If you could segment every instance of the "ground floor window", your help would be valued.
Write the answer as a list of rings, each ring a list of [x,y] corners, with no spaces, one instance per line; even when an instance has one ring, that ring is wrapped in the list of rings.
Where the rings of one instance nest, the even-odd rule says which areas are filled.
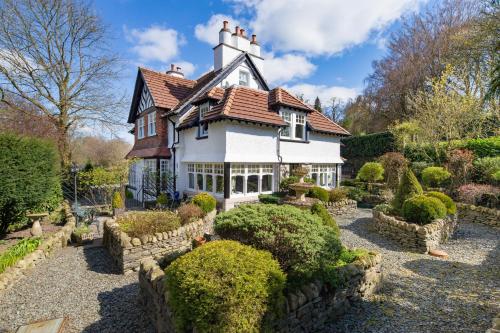
[[[223,194],[224,190],[223,163],[188,163],[188,188],[192,190],[219,194]]]
[[[137,171],[137,163],[133,163],[130,165],[129,172],[129,185],[135,187],[139,186],[138,185],[138,183],[137,176],[138,178]]]
[[[274,172],[272,164],[241,164],[235,163],[231,165],[231,193],[237,195],[252,195],[265,192],[273,192],[273,180]]]
[[[308,177],[314,180],[314,182],[317,186],[326,187],[337,187],[337,164],[311,164],[309,173]]]

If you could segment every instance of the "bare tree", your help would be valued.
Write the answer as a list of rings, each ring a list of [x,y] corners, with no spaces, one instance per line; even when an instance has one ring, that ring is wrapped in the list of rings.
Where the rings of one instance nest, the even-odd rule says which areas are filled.
[[[330,100],[330,105],[326,112],[326,115],[333,121],[338,123],[339,122],[344,118],[345,108],[345,106],[340,99],[336,97],[332,97]]]
[[[109,140],[101,137],[91,136],[85,136],[81,137],[76,137],[71,141],[72,155],[74,161],[80,165],[90,162],[95,166],[109,167],[121,163],[124,159],[126,155],[130,150],[131,146],[130,144],[121,139],[111,139]]]
[[[116,55],[109,49],[110,45],[106,28],[88,3],[71,0],[1,0],[0,5],[0,101],[11,109],[20,112],[26,112],[12,101],[12,96],[29,104],[47,117],[56,127],[58,134],[58,145],[63,169],[70,164],[69,134],[72,128],[82,124],[98,124],[111,128],[119,124],[118,111],[123,105],[123,97],[118,96],[117,90],[113,89],[119,72],[118,67],[119,61]]]

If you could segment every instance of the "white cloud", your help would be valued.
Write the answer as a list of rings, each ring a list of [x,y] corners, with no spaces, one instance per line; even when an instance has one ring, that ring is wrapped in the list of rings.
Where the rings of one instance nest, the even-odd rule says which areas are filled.
[[[298,78],[306,78],[316,70],[316,66],[310,62],[307,58],[301,55],[291,54],[286,54],[280,57],[275,57],[273,53],[264,53],[263,56],[265,58],[264,65],[264,75],[271,84],[277,84],[289,81]]]
[[[255,13],[250,25],[260,40],[270,44],[274,50],[287,51],[298,51],[313,55],[331,55],[350,47],[367,41],[371,35],[383,29],[406,13],[417,10],[419,4],[427,0],[356,0],[352,1],[338,0],[259,0],[244,2],[233,0],[239,6],[243,5],[247,7],[249,13]]]
[[[132,51],[138,55],[140,61],[148,62],[149,61],[159,61],[165,63],[179,55],[179,46],[185,44],[185,38],[173,29],[168,29],[157,26],[152,26],[145,29],[136,29],[128,30],[125,26],[124,30],[128,41],[136,45],[132,47]]]
[[[323,105],[328,105],[328,104],[333,96],[345,102],[349,99],[355,98],[358,94],[356,89],[339,86],[316,85],[310,84],[297,84],[292,86],[285,86],[285,90],[286,89],[296,94],[303,94],[305,99],[311,104],[313,104],[316,97],[319,97]]]
[[[239,21],[229,16],[221,14],[214,14],[209,20],[206,24],[199,24],[195,26],[195,34],[196,38],[200,40],[208,43],[213,46],[219,44],[219,32],[223,25],[223,21],[225,20],[229,21],[230,27],[234,27],[240,24]]]

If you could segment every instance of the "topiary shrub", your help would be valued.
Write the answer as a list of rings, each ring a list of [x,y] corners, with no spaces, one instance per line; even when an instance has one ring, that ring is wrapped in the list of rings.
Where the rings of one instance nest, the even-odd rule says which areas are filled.
[[[402,210],[403,216],[407,221],[421,225],[424,225],[430,223],[436,219],[442,218],[446,216],[447,209],[445,205],[440,200],[436,198],[423,195],[418,195],[409,199],[404,202]]]
[[[184,204],[179,207],[177,213],[179,215],[182,226],[183,225],[187,224],[195,220],[202,218],[204,215],[204,213],[200,207],[192,203],[187,203],[189,204]]]
[[[413,173],[410,169],[406,169],[401,178],[401,180],[392,203],[393,208],[397,211],[400,211],[402,207],[404,202],[408,199],[414,196],[423,194],[423,190],[420,184]]]
[[[442,167],[426,167],[422,172],[422,182],[428,187],[439,187],[443,185],[450,179],[451,175],[447,170]]]
[[[216,199],[208,193],[203,192],[194,196],[192,200],[193,203],[201,208],[204,213],[206,214],[212,211],[216,208]]]
[[[112,204],[112,208],[115,209],[119,209],[124,207],[124,205],[121,194],[118,191],[113,193]]]
[[[417,178],[417,179],[421,179],[421,175],[423,170],[428,167],[433,165],[431,163],[423,161],[417,161],[411,163],[411,169]]]
[[[329,193],[326,189],[319,187],[316,186],[309,190],[308,195],[308,196],[312,198],[316,198],[322,201],[323,202],[328,202],[329,200]]]
[[[234,241],[224,241],[210,242],[180,257],[165,269],[165,285],[168,296],[168,302],[174,314],[176,326],[180,332],[194,331],[199,332],[255,332],[266,331],[266,324],[265,319],[272,319],[265,314],[278,316],[284,300],[283,291],[285,284],[285,275],[281,270],[277,261],[273,259],[269,252],[258,250]]]
[[[312,214],[314,214],[320,217],[323,222],[323,224],[332,228],[338,237],[339,234],[340,236],[340,231],[338,226],[335,220],[330,214],[323,204],[319,203],[316,203],[312,205],[310,210]]]
[[[332,202],[338,202],[343,200],[347,198],[348,192],[346,189],[342,188],[333,188],[335,189],[331,189],[329,193],[329,201]]]
[[[445,206],[447,210],[447,214],[455,214],[456,212],[456,205],[452,199],[447,195],[441,192],[434,191],[428,192],[424,195],[436,198],[440,200]]]
[[[374,182],[378,181],[383,180],[384,170],[384,169],[381,163],[375,162],[366,162],[361,168],[358,173],[356,178],[366,182]]]
[[[328,263],[335,262],[341,248],[341,244],[333,229],[324,225],[320,218],[307,211],[287,205],[251,204],[253,205],[242,205],[227,212],[222,213],[217,216],[215,222],[215,231],[223,238],[237,240],[257,248],[270,251],[279,262],[283,270],[287,273],[289,286],[301,285],[305,282],[314,278],[321,278],[325,276],[325,268]]]

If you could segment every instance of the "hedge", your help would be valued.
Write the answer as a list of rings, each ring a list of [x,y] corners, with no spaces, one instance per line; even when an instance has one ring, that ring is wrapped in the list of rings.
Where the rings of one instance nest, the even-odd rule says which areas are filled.
[[[382,132],[380,133],[376,133],[365,135],[348,137],[341,140],[343,144],[341,147],[341,155],[348,160],[354,158],[367,158],[371,160],[388,152],[397,150],[394,135],[389,132]]]
[[[59,166],[57,150],[52,143],[40,139],[16,136],[12,134],[0,134],[0,234],[6,232],[9,225],[25,221],[27,211],[36,211],[55,210],[62,200],[62,194],[59,175]]]
[[[166,268],[166,286],[169,304],[173,311],[178,331],[183,332],[255,332],[266,331],[266,319],[271,319],[273,314],[278,315],[284,301],[283,290],[285,286],[285,276],[281,270],[277,261],[273,259],[269,252],[258,250],[234,241],[215,241],[206,244],[179,258]]]

